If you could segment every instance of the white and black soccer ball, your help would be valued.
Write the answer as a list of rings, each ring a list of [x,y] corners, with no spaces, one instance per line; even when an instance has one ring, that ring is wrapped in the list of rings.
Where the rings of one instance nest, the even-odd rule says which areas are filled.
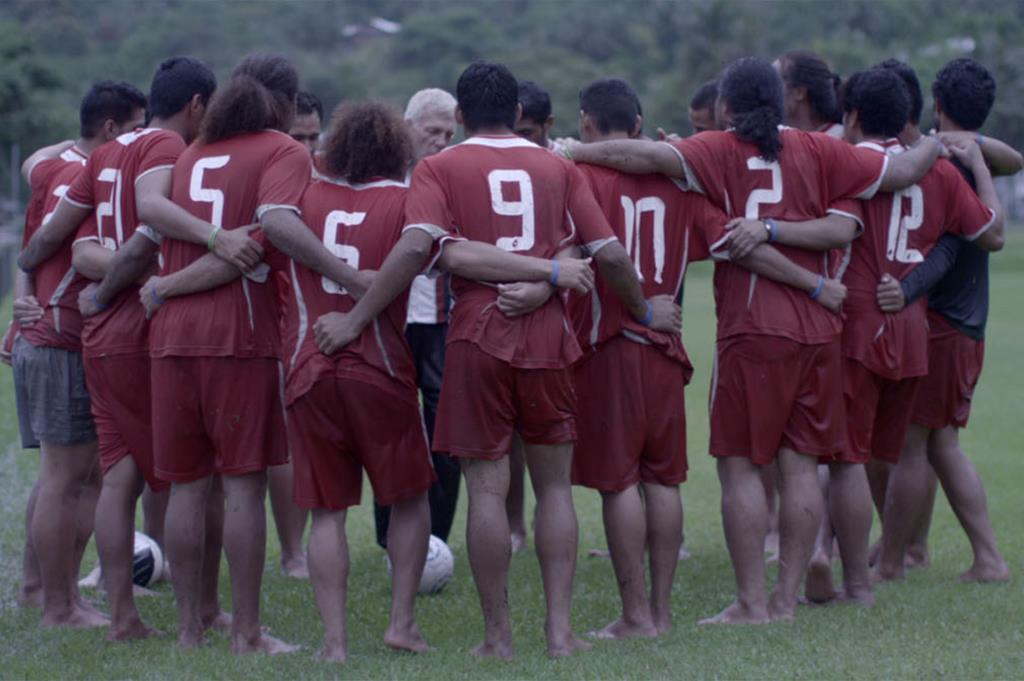
[[[141,532],[135,532],[134,539],[133,574],[133,583],[142,587],[149,587],[161,579],[165,572],[165,559],[162,551],[156,541]]]
[[[427,553],[423,572],[418,590],[422,594],[436,594],[443,590],[453,576],[454,564],[454,557],[448,545],[437,536],[431,535],[429,539]],[[392,568],[390,558],[386,557],[388,575],[391,576]]]

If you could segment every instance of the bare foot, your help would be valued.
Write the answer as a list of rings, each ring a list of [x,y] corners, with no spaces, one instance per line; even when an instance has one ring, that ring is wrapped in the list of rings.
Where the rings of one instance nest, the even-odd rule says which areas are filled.
[[[209,615],[203,615],[201,619],[203,630],[213,630],[226,633],[230,632],[233,619],[231,614],[223,611],[219,611],[215,614]]]
[[[606,549],[590,549],[587,554],[588,558],[610,558],[610,552]]]
[[[652,619],[658,636],[665,634],[670,631],[672,623],[671,612],[667,611],[663,614],[659,613],[656,609],[652,607]]]
[[[740,624],[763,624],[769,622],[769,614],[767,608],[763,606],[751,608],[738,602],[735,602],[715,616],[698,621],[698,625],[725,624],[733,625]]]
[[[924,569],[930,567],[931,563],[930,556],[927,547],[916,546],[912,546],[907,549],[904,561],[904,566],[909,569]]]
[[[23,608],[41,608],[43,604],[43,597],[41,587],[27,587],[22,586],[18,591],[16,597],[16,601],[19,606]]]
[[[769,602],[768,609],[771,622],[790,621],[795,620],[795,603],[784,603],[777,595],[773,595]]]
[[[330,645],[326,644],[314,655],[315,659],[322,661],[342,664],[347,661],[347,647],[343,644],[334,644]]]
[[[80,595],[76,596],[74,603],[75,603],[74,607],[93,616],[97,616],[103,618],[109,618],[106,614],[97,609],[92,603]]]
[[[779,536],[778,532],[770,532],[766,534],[765,538],[764,553],[769,554],[766,560],[766,564],[774,563],[779,560]]]
[[[508,661],[513,658],[511,642],[491,643],[484,642],[471,651],[472,655],[479,658],[494,658]]]
[[[177,642],[179,648],[188,650],[198,648],[204,644],[203,630],[194,631],[190,630],[180,629]]]
[[[680,561],[684,561],[690,559],[692,555],[685,545],[680,545],[677,560]]]
[[[590,650],[592,646],[576,637],[575,634],[569,633],[567,636],[558,640],[549,640],[548,647],[548,656],[552,658],[557,658],[568,657],[580,652],[584,652]]]
[[[122,626],[112,624],[106,636],[107,642],[121,642],[164,636],[162,632],[146,624],[140,618],[137,618]]]
[[[78,582],[79,588],[96,589],[102,585],[102,574],[100,566],[98,565],[85,577],[81,578]]]
[[[285,575],[297,579],[309,579],[310,575],[307,560],[305,555],[300,555],[286,560],[282,560],[281,567]]]
[[[629,623],[620,617],[603,628],[596,631],[588,632],[587,636],[599,640],[617,640],[642,637],[647,638],[651,638],[656,637],[659,633],[652,622]]]
[[[836,596],[839,602],[869,607],[875,605],[875,597],[872,588],[870,586],[860,586],[846,585],[842,591]]]
[[[904,579],[905,575],[905,570],[901,561],[900,565],[895,569],[880,562],[874,566],[871,572],[871,578],[873,583],[877,583],[889,581],[898,581]]]
[[[815,604],[827,603],[836,597],[836,592],[834,586],[831,562],[823,552],[816,552],[810,562],[806,576],[804,593],[808,602]]]
[[[1010,578],[1010,573],[1007,564],[1000,558],[999,562],[987,563],[976,561],[969,570],[960,575],[958,579],[962,582],[968,583],[975,582],[989,583],[996,582],[1007,582]]]
[[[236,637],[232,637],[231,646],[231,653],[238,655],[260,653],[264,653],[270,655],[289,654],[300,650],[301,646],[287,643],[263,633],[255,640],[248,639],[240,636]]]
[[[91,612],[73,605],[66,613],[55,615],[44,613],[40,625],[44,629],[62,628],[73,629],[79,629],[105,627],[110,625],[110,619],[101,613]]]
[[[511,546],[511,552],[514,554],[523,551],[527,546],[527,541],[525,531],[520,532],[512,532],[510,536]]]
[[[159,593],[148,588],[133,584],[133,597],[137,598],[142,597],[146,597],[159,596]]]
[[[417,625],[414,622],[410,627],[403,629],[390,625],[384,636],[384,641],[385,645],[393,649],[407,651],[417,653],[422,653],[430,651],[431,649],[424,639]]]

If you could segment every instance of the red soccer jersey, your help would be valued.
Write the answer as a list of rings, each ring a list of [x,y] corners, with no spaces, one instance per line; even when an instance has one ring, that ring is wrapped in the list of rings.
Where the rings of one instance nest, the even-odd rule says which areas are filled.
[[[63,199],[80,207],[94,209],[93,217],[82,222],[75,240],[92,240],[115,252],[141,227],[136,208],[135,185],[139,178],[150,172],[171,168],[186,145],[180,135],[169,130],[146,128],[124,134],[96,149],[90,156],[84,172],[79,175]],[[142,353],[147,351],[147,322],[144,309],[138,299],[138,286],[132,285],[121,291],[104,311],[86,320],[83,336],[83,354],[90,357]]]
[[[270,129],[202,145],[194,144],[181,154],[174,168],[171,199],[197,217],[223,229],[235,229],[255,222],[268,210],[283,208],[299,212],[299,202],[311,176],[311,163],[308,150],[286,134]],[[150,337],[150,350],[153,357],[188,356],[280,357],[279,293],[277,276],[267,276],[267,267],[261,267],[262,276],[250,275],[213,289],[168,300],[154,317]],[[184,269],[208,252],[206,246],[173,239],[163,239],[162,250],[164,273],[169,274]]]
[[[286,304],[284,334],[285,361],[287,370],[286,403],[290,404],[310,390],[321,377],[328,374],[367,382],[407,400],[417,400],[415,367],[404,334],[407,294],[399,296],[351,343],[335,355],[327,356],[319,351],[312,330],[317,318],[329,312],[350,312],[357,302],[338,284],[292,261],[288,266],[291,292]],[[407,183],[384,180],[356,186],[322,176],[310,184],[302,198],[301,209],[306,223],[330,251],[356,269],[378,270],[402,234]]]
[[[72,243],[75,237],[71,236],[61,245],[60,249],[33,271],[32,276],[36,298],[44,309],[44,317],[20,332],[32,345],[59,348],[72,351],[81,351],[83,321],[78,308],[78,294],[88,282],[75,271],[72,265]],[[40,161],[29,170],[29,178],[32,194],[26,213],[23,247],[27,245],[32,235],[49,220],[61,199],[86,165],[87,155],[75,146],[66,150],[56,158]]]
[[[876,300],[876,288],[882,276],[888,274],[898,281],[924,260],[943,234],[948,232],[973,241],[993,223],[994,214],[977,196],[951,162],[940,159],[918,183],[896,193],[880,193],[861,205],[865,230],[863,235],[853,242],[850,261],[842,279],[849,293],[844,305],[846,316],[843,332],[843,349],[846,356],[859,361],[872,371],[886,378],[895,380],[928,374],[928,343],[927,301],[923,296],[899,313],[889,314],[879,311]],[[900,154],[904,149],[896,139],[881,144],[866,142],[857,145],[880,156]]]
[[[715,243],[724,240],[726,217],[724,213],[698,194],[681,190],[675,183],[661,175],[630,175],[600,166],[580,164],[581,169],[613,230],[633,260],[646,297],[664,294],[676,298],[682,289],[687,263],[709,258]],[[692,370],[680,336],[653,331],[637,322],[614,293],[605,279],[598,273],[595,289],[586,295],[570,294],[569,303],[579,342],[584,349],[596,349],[601,343],[621,334],[655,344],[669,356],[685,365],[689,376]]]
[[[781,132],[783,147],[776,162],[762,160],[755,145],[741,140],[731,131],[708,131],[671,144],[681,155],[688,187],[705,195],[730,217],[763,218],[798,221],[820,218],[840,199],[869,198],[877,191],[887,164],[887,157],[855,147],[826,135],[783,128]],[[783,336],[802,343],[822,343],[835,338],[841,330],[841,319],[810,299],[805,292],[768,280],[732,263],[717,264],[714,277],[719,339],[744,334]],[[828,275],[828,255],[780,245],[775,246],[795,263],[820,274]]]
[[[580,171],[573,164],[528,141],[511,135],[474,137],[418,162],[406,205],[406,229],[422,228],[436,238],[449,237],[487,242],[508,251],[550,259],[568,244],[581,243],[596,250],[615,237]],[[456,302],[452,309],[447,341],[470,340],[487,353],[518,368],[551,369],[567,367],[579,357],[580,349],[566,317],[562,295],[553,295],[545,305],[528,315],[508,318],[496,307],[497,290],[492,286],[452,276],[452,289]]]

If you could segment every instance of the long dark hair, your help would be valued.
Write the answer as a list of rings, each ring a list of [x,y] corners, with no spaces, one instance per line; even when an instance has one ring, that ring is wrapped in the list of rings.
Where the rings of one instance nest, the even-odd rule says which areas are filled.
[[[756,145],[762,158],[768,161],[776,160],[783,145],[778,127],[782,122],[784,106],[783,82],[769,61],[755,57],[744,57],[735,61],[726,68],[719,82],[719,97],[723,98],[733,117],[732,125],[737,136]]]
[[[779,57],[782,77],[785,83],[793,87],[802,87],[806,89],[809,105],[814,115],[822,122],[836,122],[838,112],[837,99],[838,89],[841,83],[840,78],[819,55],[807,50],[790,50]]]
[[[341,177],[352,183],[363,183],[376,177],[399,178],[404,174],[410,163],[413,155],[411,139],[401,114],[386,104],[372,101],[341,103],[332,114],[330,128],[323,146],[326,168],[330,174]]]
[[[227,84],[216,92],[212,98],[203,122],[201,137],[202,143],[210,143],[236,136],[265,129],[287,130],[294,116],[296,95],[298,91],[298,74],[290,62],[282,56],[267,54],[254,54],[246,57],[234,68]]]

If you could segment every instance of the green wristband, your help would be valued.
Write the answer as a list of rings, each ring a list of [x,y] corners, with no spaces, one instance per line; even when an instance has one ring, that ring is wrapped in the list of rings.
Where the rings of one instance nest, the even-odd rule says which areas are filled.
[[[222,228],[218,226],[213,229],[208,239],[207,245],[210,252],[214,252],[214,245],[218,234],[221,229]]]

